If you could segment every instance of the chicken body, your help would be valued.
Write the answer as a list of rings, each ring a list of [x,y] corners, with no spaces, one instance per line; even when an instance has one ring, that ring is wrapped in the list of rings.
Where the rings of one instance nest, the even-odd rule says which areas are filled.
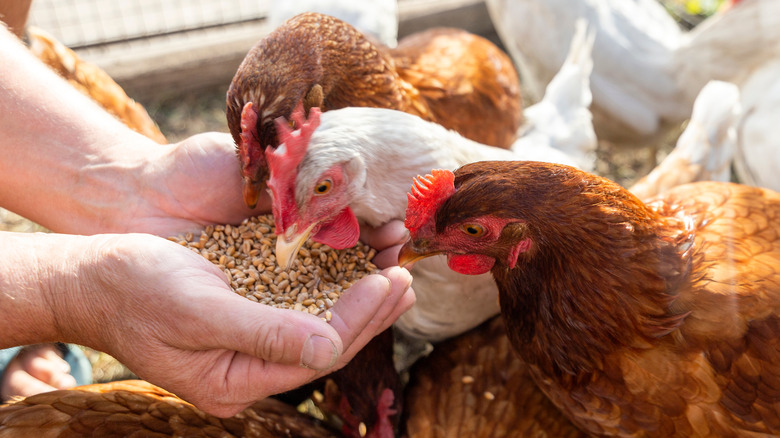
[[[295,408],[273,399],[262,400],[231,418],[218,418],[205,413],[170,393],[145,381],[119,381],[105,384],[96,384],[39,394],[7,405],[0,406],[0,437],[8,438],[137,436],[150,437],[245,437],[250,438],[305,437],[314,438],[339,436],[322,425],[313,417],[299,413]]]
[[[492,273],[499,288],[501,310],[511,340],[543,391],[582,429],[597,435],[638,436],[727,436],[780,433],[780,293],[780,194],[769,190],[727,183],[703,182],[680,186],[646,205],[612,181],[563,166],[529,162],[482,162],[461,167],[452,179],[443,170],[418,183],[406,217],[412,238],[401,250],[400,263],[431,254],[446,253],[450,267],[462,273]]]
[[[396,48],[390,49],[372,41],[345,22],[323,14],[304,13],[290,19],[257,43],[239,67],[227,93],[227,122],[237,146],[241,163],[245,201],[253,206],[268,176],[263,149],[278,145],[275,120],[280,117],[289,118],[295,106],[303,100],[306,110],[316,105],[324,111],[351,106],[362,106],[397,109],[440,123],[480,142],[506,148],[513,142],[522,118],[519,81],[510,58],[486,39],[457,29],[431,29],[402,39]]]
[[[472,437],[485,438],[512,436],[546,438],[585,437],[584,433],[577,429],[541,391],[530,376],[526,365],[513,350],[500,317],[495,317],[469,332],[439,344],[429,356],[417,362],[410,371],[410,380],[406,392],[406,436],[418,438]]]
[[[690,116],[695,98],[706,83],[712,80],[728,81],[740,85],[757,67],[780,54],[780,3],[773,0],[743,1],[726,11],[709,18],[691,31],[683,31],[657,0],[488,0],[486,4],[501,40],[517,64],[533,102],[559,69],[566,56],[567,48],[577,20],[584,18],[596,33],[593,51],[594,67],[592,79],[594,124],[598,140],[633,147],[657,142]]]

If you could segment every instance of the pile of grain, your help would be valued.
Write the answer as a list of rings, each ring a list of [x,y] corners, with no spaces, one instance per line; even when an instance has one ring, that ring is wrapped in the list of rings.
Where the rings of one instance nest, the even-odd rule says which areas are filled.
[[[200,235],[189,233],[169,239],[193,250],[215,264],[225,272],[235,292],[253,301],[280,308],[299,310],[320,316],[329,321],[331,317],[330,309],[346,289],[359,279],[378,270],[371,261],[375,254],[375,250],[360,242],[355,247],[344,250],[335,250],[325,245],[309,241],[304,244],[289,270],[284,270],[277,265],[273,249],[276,241],[273,218],[270,214],[247,219],[239,226],[224,225],[208,226]]]

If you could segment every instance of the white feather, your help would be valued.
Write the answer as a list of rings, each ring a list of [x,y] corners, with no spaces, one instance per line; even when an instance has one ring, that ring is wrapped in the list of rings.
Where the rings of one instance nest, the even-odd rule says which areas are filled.
[[[780,191],[780,138],[776,133],[780,112],[780,59],[773,59],[747,80],[742,89],[742,98],[743,116],[736,125],[737,135],[737,150],[735,158],[735,171],[740,182]]]
[[[733,84],[719,81],[712,81],[704,87],[695,102],[692,115],[685,130],[680,136],[674,149],[656,168],[629,189],[641,199],[648,199],[676,186],[696,181],[729,181],[731,176],[730,168],[736,148],[736,133],[735,126],[741,114],[739,89]]]
[[[593,98],[590,89],[590,77],[593,66],[591,55],[594,38],[593,32],[589,32],[585,20],[579,20],[571,44],[568,56],[559,71],[547,86],[543,99],[524,110],[525,123],[521,128],[521,134],[512,146],[512,150],[519,154],[523,154],[526,160],[549,161],[575,166],[590,172],[595,168],[597,141],[592,122],[592,115],[589,109]]]

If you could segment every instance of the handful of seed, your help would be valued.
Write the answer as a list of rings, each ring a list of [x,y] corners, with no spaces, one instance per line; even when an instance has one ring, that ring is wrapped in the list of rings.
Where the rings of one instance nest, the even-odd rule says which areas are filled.
[[[209,226],[198,235],[191,233],[168,238],[193,250],[215,264],[225,272],[235,292],[253,301],[280,308],[299,310],[319,316],[329,322],[331,318],[330,309],[345,290],[362,277],[377,272],[377,268],[371,261],[377,251],[360,242],[355,247],[344,250],[335,250],[325,245],[309,241],[303,245],[289,270],[284,270],[277,265],[273,249],[275,244],[274,224],[272,215],[263,215],[244,220],[239,226],[223,225]]]

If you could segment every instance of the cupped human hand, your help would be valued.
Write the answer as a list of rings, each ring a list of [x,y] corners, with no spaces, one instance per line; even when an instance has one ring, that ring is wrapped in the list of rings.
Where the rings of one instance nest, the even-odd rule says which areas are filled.
[[[80,236],[90,240],[76,274],[80,280],[82,292],[72,298],[60,321],[60,330],[69,340],[104,351],[115,357],[144,379],[170,390],[209,413],[220,416],[232,416],[258,399],[295,388],[343,366],[374,336],[391,325],[414,301],[410,274],[398,266],[366,277],[353,285],[332,308],[332,319],[330,324],[315,316],[291,310],[279,309],[248,301],[231,290],[223,273],[201,256],[168,240],[144,234]]]

